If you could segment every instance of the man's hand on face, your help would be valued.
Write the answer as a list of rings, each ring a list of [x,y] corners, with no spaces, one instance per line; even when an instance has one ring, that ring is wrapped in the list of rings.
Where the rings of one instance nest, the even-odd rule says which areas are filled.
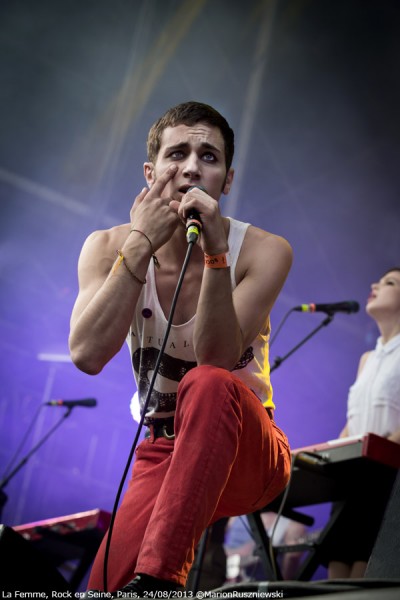
[[[165,189],[176,173],[177,169],[176,165],[171,165],[159,176],[155,178],[150,188],[143,188],[136,198],[131,209],[130,214],[131,226],[143,231],[151,240],[154,250],[156,250],[169,240],[176,228],[180,224],[180,220],[175,209],[170,206],[172,198],[165,194]]]

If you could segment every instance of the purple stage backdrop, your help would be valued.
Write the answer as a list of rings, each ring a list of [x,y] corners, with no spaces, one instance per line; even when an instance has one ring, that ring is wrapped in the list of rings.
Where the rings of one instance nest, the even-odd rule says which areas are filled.
[[[389,267],[400,264],[399,140],[400,72],[400,6],[397,0],[250,0],[241,3],[228,0],[139,0],[135,2],[99,0],[6,0],[0,3],[0,110],[3,118],[0,145],[0,346],[1,350],[0,425],[0,477],[11,472],[61,419],[62,423],[7,483],[2,522],[10,526],[97,508],[111,510],[137,427],[128,409],[135,390],[127,347],[95,378],[79,372],[68,359],[69,318],[77,290],[76,264],[83,241],[92,230],[128,221],[131,203],[144,184],[142,169],[147,131],[155,119],[171,105],[194,99],[212,104],[226,116],[236,132],[235,184],[230,195],[222,199],[222,212],[286,237],[294,247],[294,266],[272,313],[273,332],[291,308],[301,303],[355,300],[362,306],[359,314],[339,314],[273,372],[277,422],[287,433],[293,448],[337,437],[345,421],[347,391],[355,377],[359,356],[374,345],[378,330],[363,312],[370,285]],[[322,321],[325,315],[291,312],[272,346],[271,361],[286,354]],[[76,399],[94,397],[99,402],[95,408],[77,407],[64,420],[65,408],[44,405],[53,398]],[[316,527],[323,523],[327,511],[315,507]]]

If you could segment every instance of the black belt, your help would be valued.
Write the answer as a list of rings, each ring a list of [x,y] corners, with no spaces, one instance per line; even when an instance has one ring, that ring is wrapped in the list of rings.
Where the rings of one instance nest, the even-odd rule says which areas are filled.
[[[162,437],[170,440],[175,439],[174,424],[174,417],[169,417],[167,418],[154,419],[154,421],[147,426],[148,428],[145,434],[145,438],[152,440]],[[273,410],[269,407],[265,407],[268,414],[272,421],[274,416]]]
[[[164,418],[156,419],[151,423],[148,424],[148,428],[144,436],[152,441],[158,438],[163,437],[166,439],[172,440],[175,438],[174,427],[174,417]]]

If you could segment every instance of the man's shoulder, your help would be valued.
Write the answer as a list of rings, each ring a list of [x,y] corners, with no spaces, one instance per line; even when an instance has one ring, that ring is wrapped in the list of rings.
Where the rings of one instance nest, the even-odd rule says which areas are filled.
[[[85,241],[85,245],[90,246],[96,245],[107,246],[113,244],[117,244],[117,246],[124,241],[129,231],[130,226],[129,222],[124,224],[119,224],[107,229],[95,230],[89,234]]]
[[[247,230],[241,249],[238,261],[238,268],[237,277],[239,281],[246,275],[253,273],[258,277],[259,273],[264,273],[267,264],[271,272],[278,272],[282,274],[286,277],[291,267],[293,259],[293,253],[292,248],[288,241],[283,237],[254,226],[250,225]]]
[[[291,247],[288,241],[283,237],[260,228],[253,225],[249,225],[246,231],[245,239],[244,240],[245,244],[243,249],[253,250],[254,252],[255,247],[262,248],[267,252],[270,250],[273,251],[282,250],[280,251],[291,253],[292,251]]]

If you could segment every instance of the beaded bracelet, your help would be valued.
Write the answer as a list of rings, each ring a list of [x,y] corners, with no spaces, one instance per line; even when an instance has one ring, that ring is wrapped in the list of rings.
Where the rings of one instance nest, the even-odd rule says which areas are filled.
[[[122,252],[119,250],[117,250],[118,258],[114,264],[112,271],[114,274],[116,271],[122,262],[123,262],[127,270],[133,279],[137,282],[142,285],[146,284],[146,279],[143,280],[136,276],[133,272],[129,267],[126,261],[126,259]]]
[[[161,266],[155,254],[152,243],[150,239],[145,233],[140,230],[136,229],[133,225],[130,230],[130,233],[134,232],[138,232],[139,233],[145,237],[149,243],[151,248],[152,256],[153,261],[157,269]]]

